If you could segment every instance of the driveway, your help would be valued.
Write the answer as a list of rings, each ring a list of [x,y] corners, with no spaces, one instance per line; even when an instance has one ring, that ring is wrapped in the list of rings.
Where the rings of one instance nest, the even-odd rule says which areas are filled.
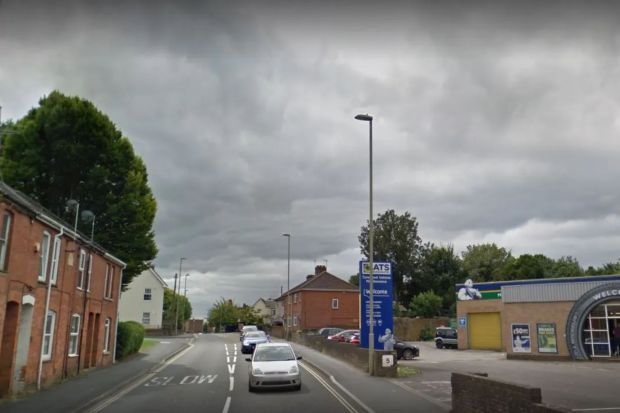
[[[555,362],[507,360],[505,353],[492,351],[436,349],[433,342],[416,342],[420,349],[420,357],[412,361],[399,360],[399,365],[413,366],[420,370],[420,374],[408,378],[398,379],[399,385],[406,385],[415,391],[446,404],[451,404],[451,388],[450,381],[452,372],[488,372],[489,378],[542,388],[543,402],[569,408],[575,411],[601,412],[620,411],[617,381],[620,376],[620,362],[586,362],[562,361]]]

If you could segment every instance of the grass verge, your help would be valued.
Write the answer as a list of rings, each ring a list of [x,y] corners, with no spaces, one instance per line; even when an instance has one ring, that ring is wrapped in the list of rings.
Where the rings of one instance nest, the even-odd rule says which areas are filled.
[[[157,345],[158,344],[158,340],[148,339],[145,338],[139,351],[141,352],[153,347]]]
[[[397,376],[400,378],[409,377],[417,375],[421,373],[421,370],[417,368],[409,366],[399,366],[401,365],[397,366]]]

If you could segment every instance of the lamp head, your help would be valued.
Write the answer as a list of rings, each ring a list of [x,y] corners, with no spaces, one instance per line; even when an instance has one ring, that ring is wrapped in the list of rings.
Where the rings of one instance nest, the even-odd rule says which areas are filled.
[[[366,121],[372,121],[373,119],[374,118],[370,115],[366,114],[359,114],[355,116],[356,121],[357,120]]]

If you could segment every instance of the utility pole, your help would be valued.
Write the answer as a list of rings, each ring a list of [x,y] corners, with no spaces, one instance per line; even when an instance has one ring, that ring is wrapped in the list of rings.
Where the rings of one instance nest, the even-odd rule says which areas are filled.
[[[175,278],[175,292],[174,294],[176,303],[175,318],[175,335],[178,335],[178,331],[179,301],[178,296],[176,290],[176,276]],[[181,257],[180,259],[180,263],[178,276],[179,280],[178,284],[179,286],[179,296],[180,294],[181,281],[182,267],[182,262],[186,259],[185,257]]]

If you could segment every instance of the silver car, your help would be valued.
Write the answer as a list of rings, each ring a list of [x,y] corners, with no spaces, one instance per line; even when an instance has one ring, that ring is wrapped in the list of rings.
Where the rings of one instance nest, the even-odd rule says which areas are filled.
[[[301,379],[299,366],[297,360],[301,359],[301,355],[297,357],[289,343],[266,343],[257,345],[252,358],[246,358],[247,361],[251,362],[249,369],[249,391],[252,392],[260,388],[292,388],[295,390],[301,390]]]
[[[242,343],[241,352],[244,354],[250,354],[255,350],[255,346],[259,344],[272,342],[270,336],[263,331],[249,331],[244,334]]]

